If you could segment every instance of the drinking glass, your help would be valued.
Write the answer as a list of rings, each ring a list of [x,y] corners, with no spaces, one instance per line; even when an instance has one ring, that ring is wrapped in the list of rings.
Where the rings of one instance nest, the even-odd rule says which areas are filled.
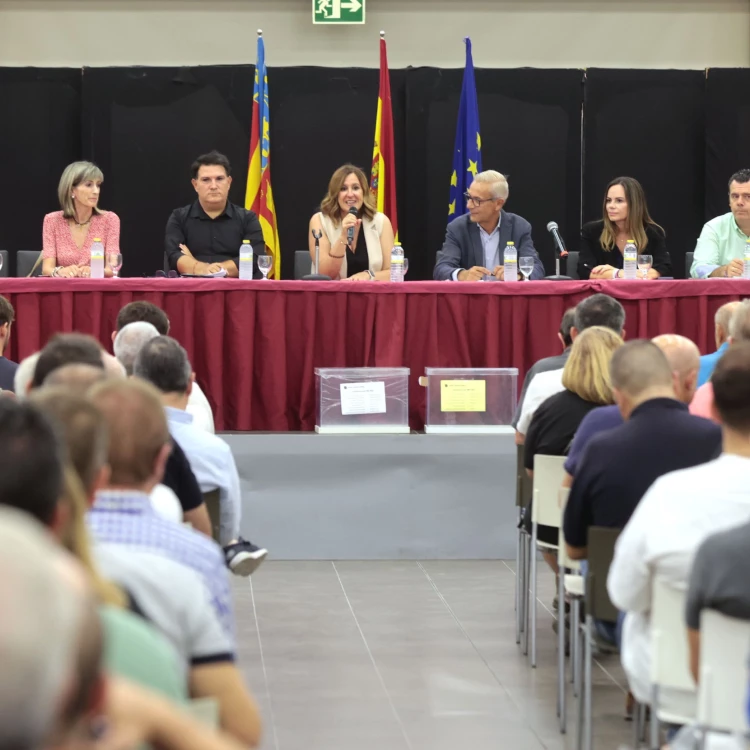
[[[408,271],[409,265],[409,263],[408,258],[404,257],[403,262],[403,274],[405,277]],[[2,267],[1,262],[0,264],[0,270]]]
[[[267,276],[271,269],[273,260],[272,256],[266,255],[258,255],[258,267],[263,275],[263,280],[267,280]]]
[[[122,266],[123,260],[121,254],[107,254],[107,261],[112,271],[114,279],[119,276],[119,271]]]
[[[2,270],[4,261],[4,257],[1,253],[0,255],[0,271]]]
[[[637,259],[637,264],[638,270],[643,273],[643,278],[648,278],[647,274],[652,266],[653,259],[651,255],[639,255]]]
[[[531,257],[524,256],[519,259],[519,268],[524,277],[524,280],[528,280],[534,268],[534,259]]]

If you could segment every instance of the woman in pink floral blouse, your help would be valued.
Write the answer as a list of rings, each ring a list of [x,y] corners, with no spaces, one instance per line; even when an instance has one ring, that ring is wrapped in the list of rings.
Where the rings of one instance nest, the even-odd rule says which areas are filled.
[[[58,185],[58,197],[62,210],[48,214],[44,217],[43,232],[43,256],[42,276],[69,277],[90,277],[90,258],[91,246],[95,238],[101,239],[105,252],[105,276],[112,277],[112,271],[108,261],[109,255],[119,253],[120,220],[116,214],[98,209],[98,203],[103,176],[100,169],[91,162],[81,161],[70,164],[64,171]]]

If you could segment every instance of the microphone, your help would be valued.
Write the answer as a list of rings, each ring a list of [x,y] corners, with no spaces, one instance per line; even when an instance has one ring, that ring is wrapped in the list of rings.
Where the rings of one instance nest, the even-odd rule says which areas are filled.
[[[556,247],[555,258],[555,274],[551,276],[546,276],[545,280],[571,280],[571,277],[560,274],[560,257],[567,258],[568,252],[565,247],[565,244],[560,234],[558,224],[554,221],[550,221],[547,225],[547,229],[552,235]]]
[[[354,238],[355,225],[353,225],[348,227],[347,232],[347,243],[350,247]],[[357,208],[353,205],[349,210],[348,214],[356,216],[358,215]]]

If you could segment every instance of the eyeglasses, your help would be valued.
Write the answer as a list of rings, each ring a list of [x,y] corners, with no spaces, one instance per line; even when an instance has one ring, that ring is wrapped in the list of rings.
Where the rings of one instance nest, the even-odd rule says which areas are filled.
[[[178,274],[176,270],[170,270],[168,273],[163,270],[157,270],[154,277],[161,278],[177,278]]]
[[[463,195],[466,201],[470,203],[475,207],[479,207],[483,203],[495,200],[494,198],[482,199],[472,196],[469,192],[465,192]]]

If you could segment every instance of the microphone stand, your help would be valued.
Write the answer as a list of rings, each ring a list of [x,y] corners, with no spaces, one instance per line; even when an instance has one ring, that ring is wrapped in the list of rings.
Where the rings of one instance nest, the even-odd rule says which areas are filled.
[[[319,281],[331,280],[331,277],[319,273],[319,241],[322,236],[322,231],[313,229],[312,232],[315,242],[314,272],[306,275],[302,277],[302,280]]]
[[[560,274],[560,263],[561,253],[555,242],[555,275],[546,276],[543,280],[573,280],[570,276]],[[565,253],[565,257],[568,257],[567,250]]]

